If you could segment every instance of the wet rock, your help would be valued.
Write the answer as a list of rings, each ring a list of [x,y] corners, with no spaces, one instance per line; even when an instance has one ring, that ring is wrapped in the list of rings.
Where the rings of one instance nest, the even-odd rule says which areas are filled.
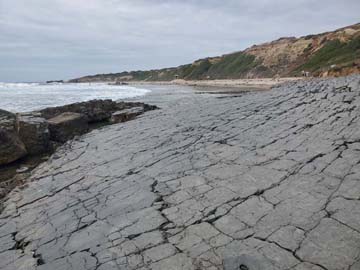
[[[119,123],[128,121],[133,119],[144,112],[144,108],[142,107],[133,107],[133,108],[121,110],[122,111],[118,111],[112,114],[111,118],[111,122],[114,123]]]
[[[84,134],[88,129],[88,123],[86,118],[82,114],[69,112],[66,112],[48,120],[51,140],[58,142],[65,142],[70,139],[77,135]]]
[[[78,113],[84,115],[88,123],[94,123],[111,120],[110,119],[113,113],[119,111],[136,107],[142,108],[143,112],[156,109],[158,108],[154,105],[150,105],[139,102],[117,102],[110,100],[92,100],[88,101],[61,106],[49,108],[44,109],[38,112],[46,119],[49,119],[61,114],[61,113],[68,112]]]
[[[48,125],[48,122],[38,114],[34,113],[29,113],[27,114],[22,114],[18,115],[17,122],[17,126],[19,136],[22,142],[24,143],[27,150],[28,154],[32,155],[36,155],[44,153],[49,150],[50,136]]]
[[[116,111],[118,107],[117,103],[111,100],[92,100],[84,102],[76,103],[63,106],[53,107],[44,109],[40,111],[41,114],[44,118],[49,119],[53,118],[63,113],[68,112],[76,113],[81,114],[85,117],[86,121],[90,123],[97,122],[106,121],[104,120],[110,119],[112,112]]]

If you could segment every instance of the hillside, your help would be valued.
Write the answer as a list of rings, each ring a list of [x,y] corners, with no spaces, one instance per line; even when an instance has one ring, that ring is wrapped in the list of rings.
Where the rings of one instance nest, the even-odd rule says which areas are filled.
[[[312,76],[334,76],[347,75],[353,73],[360,73],[360,23],[330,32],[314,35],[310,35],[298,38],[292,37],[281,38],[277,40],[259,45],[255,45],[243,51],[232,53],[217,57],[211,57],[198,60],[190,64],[172,68],[144,71],[137,71],[106,74],[101,74],[70,80],[72,82],[120,81],[132,80],[161,81],[165,81],[172,80],[176,78],[188,80],[215,79],[229,79],[252,78],[282,76],[301,76],[301,71],[306,71],[310,72]]]

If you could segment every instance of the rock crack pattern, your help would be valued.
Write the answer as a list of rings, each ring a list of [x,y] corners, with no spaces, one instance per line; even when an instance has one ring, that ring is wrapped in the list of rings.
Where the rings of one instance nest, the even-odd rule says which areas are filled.
[[[237,96],[215,96],[193,95],[174,101],[165,108],[147,113],[130,122],[104,127],[65,144],[47,161],[34,170],[26,186],[13,191],[9,196],[0,219],[0,269],[7,270],[52,270],[179,269],[320,270],[360,270],[360,75],[343,78],[327,80],[313,80],[287,84],[265,92],[250,93]]]

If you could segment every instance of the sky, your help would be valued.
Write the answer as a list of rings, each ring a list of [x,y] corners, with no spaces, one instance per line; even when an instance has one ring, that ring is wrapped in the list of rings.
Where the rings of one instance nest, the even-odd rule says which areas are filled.
[[[209,56],[215,56],[241,50],[253,45],[287,36],[300,36],[334,30],[341,27],[360,22],[360,0],[222,0],[0,0],[0,81],[5,82],[43,81],[55,79],[67,79],[92,74],[170,67],[192,62],[197,59]]]

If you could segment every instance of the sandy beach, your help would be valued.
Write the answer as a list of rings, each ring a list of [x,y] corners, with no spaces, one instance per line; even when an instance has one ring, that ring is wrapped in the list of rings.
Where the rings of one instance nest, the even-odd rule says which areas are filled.
[[[209,92],[215,91],[216,92],[228,92],[228,88],[231,88],[231,92],[241,91],[256,90],[267,90],[271,89],[271,87],[287,82],[302,80],[304,78],[294,77],[288,77],[284,78],[276,78],[278,79],[270,78],[246,79],[235,79],[213,80],[184,80],[180,79],[171,81],[130,81],[128,85],[177,85],[199,87],[207,87],[206,91]],[[224,88],[219,90],[219,87]]]

